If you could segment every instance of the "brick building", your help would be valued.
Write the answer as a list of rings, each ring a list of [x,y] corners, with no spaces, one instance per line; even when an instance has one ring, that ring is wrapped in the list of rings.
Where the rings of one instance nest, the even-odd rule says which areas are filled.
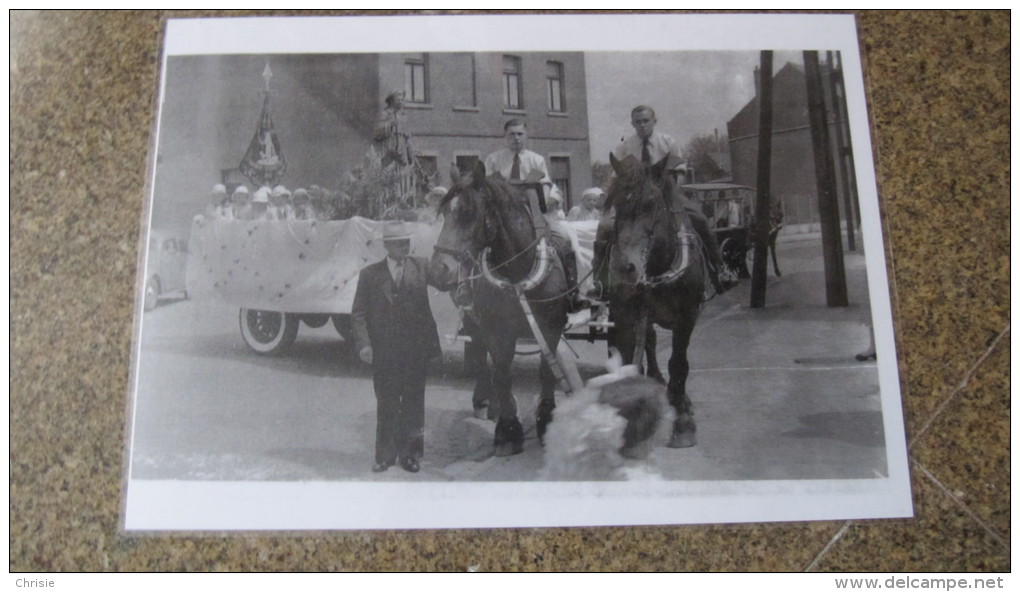
[[[802,66],[787,63],[773,75],[773,125],[771,155],[771,196],[782,200],[785,210],[787,224],[814,224],[819,222],[813,148],[809,120],[805,73]],[[757,186],[758,129],[759,122],[758,101],[756,96],[740,110],[727,124],[732,170],[733,183],[753,187]],[[830,137],[833,143],[833,154],[837,154],[835,123],[827,68],[823,68],[822,85],[825,91]],[[841,211],[844,193],[843,180],[837,169],[836,179]],[[845,212],[841,212],[841,219],[845,219]]]
[[[211,184],[219,182],[230,184],[246,181],[237,169],[259,120],[266,83],[262,74],[268,62],[272,75],[269,81],[272,118],[288,168],[282,182],[292,188],[314,185],[335,189],[345,173],[360,164],[372,141],[372,127],[389,91],[405,88],[407,124],[415,150],[424,166],[438,169],[440,183],[448,183],[452,163],[464,168],[503,146],[503,123],[513,117],[527,121],[530,149],[544,156],[553,178],[563,189],[569,207],[591,183],[584,54],[577,52],[521,52],[517,53],[430,53],[173,56],[167,62],[156,164],[154,216],[157,226],[186,230],[193,214],[202,210]]]

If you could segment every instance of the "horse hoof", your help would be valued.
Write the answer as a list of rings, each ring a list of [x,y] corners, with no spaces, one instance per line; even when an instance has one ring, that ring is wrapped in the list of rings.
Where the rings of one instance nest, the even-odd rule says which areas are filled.
[[[521,422],[516,418],[511,419],[502,419],[498,420],[495,428],[494,439],[494,455],[503,457],[514,455],[523,452],[524,431]]]
[[[476,419],[493,419],[490,413],[490,410],[488,406],[484,406],[480,407],[475,407],[473,414]]]
[[[554,401],[546,399],[542,399],[539,404],[536,410],[536,431],[540,442],[544,440],[544,436],[548,426],[553,420],[555,405]]]
[[[684,448],[696,446],[696,425],[693,420],[688,415],[675,420],[671,437],[668,447],[673,448]]]
[[[690,432],[674,432],[668,445],[669,448],[686,448],[696,446],[696,434],[692,431]]]

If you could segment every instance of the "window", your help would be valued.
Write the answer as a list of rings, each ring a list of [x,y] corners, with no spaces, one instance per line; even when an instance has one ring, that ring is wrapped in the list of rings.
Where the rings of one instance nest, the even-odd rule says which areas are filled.
[[[508,55],[503,55],[503,77],[504,107],[511,109],[521,109],[523,105],[521,83],[521,62],[519,57]]]
[[[570,157],[562,157],[552,156],[550,159],[550,177],[559,189],[563,196],[563,208],[566,213],[572,206],[572,201],[570,189]]]
[[[549,61],[547,64],[548,106],[550,112],[562,112],[566,111],[563,83],[563,66],[561,62]]]
[[[427,60],[427,54],[419,54],[405,59],[405,90],[406,100],[411,103],[427,103],[429,99],[428,95]]]

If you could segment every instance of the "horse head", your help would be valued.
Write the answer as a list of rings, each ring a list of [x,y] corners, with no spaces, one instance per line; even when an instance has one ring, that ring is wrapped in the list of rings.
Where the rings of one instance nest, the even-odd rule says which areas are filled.
[[[455,166],[451,174],[453,182],[451,189],[439,204],[439,211],[443,216],[443,225],[435,247],[430,270],[436,287],[448,291],[480,274],[494,283],[527,281],[533,274],[533,255],[536,235],[526,199],[499,177],[486,177],[484,165],[479,161],[468,175],[460,175]],[[492,271],[497,269],[500,279]]]
[[[473,171],[462,176],[456,166],[451,168],[452,187],[437,205],[438,212],[442,215],[443,223],[430,264],[430,274],[436,287],[443,291],[454,289],[463,279],[463,275],[472,271],[477,265],[479,255],[491,238],[493,231],[487,214],[488,206],[484,198],[485,186],[484,164],[476,163]]]
[[[667,158],[651,165],[641,163],[631,157],[621,160],[610,154],[610,160],[616,176],[609,190],[605,208],[614,212],[614,244],[609,263],[611,275],[630,287],[647,285],[649,280],[669,270],[674,258],[677,240],[671,205],[674,189],[672,181],[665,173],[667,166]]]

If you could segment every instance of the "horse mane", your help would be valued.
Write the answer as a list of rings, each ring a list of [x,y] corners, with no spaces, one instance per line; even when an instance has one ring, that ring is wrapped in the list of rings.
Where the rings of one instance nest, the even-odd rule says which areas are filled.
[[[457,210],[453,212],[454,223],[462,227],[468,227],[486,219],[491,212],[497,219],[504,219],[506,215],[513,207],[522,205],[522,197],[498,174],[485,177],[484,168],[479,165],[473,171],[456,178],[450,190],[438,204],[439,211],[445,210],[454,198],[461,197]],[[475,231],[481,232],[482,228],[478,226]]]
[[[672,207],[672,196],[675,191],[675,184],[669,175],[658,173],[654,167],[640,164],[631,164],[627,166],[621,166],[616,169],[617,174],[611,183],[607,198],[603,208],[604,213],[614,208],[618,218],[627,219],[634,219],[641,213],[640,209],[648,206],[645,197],[650,194],[649,188],[657,190],[657,197],[668,212]]]

